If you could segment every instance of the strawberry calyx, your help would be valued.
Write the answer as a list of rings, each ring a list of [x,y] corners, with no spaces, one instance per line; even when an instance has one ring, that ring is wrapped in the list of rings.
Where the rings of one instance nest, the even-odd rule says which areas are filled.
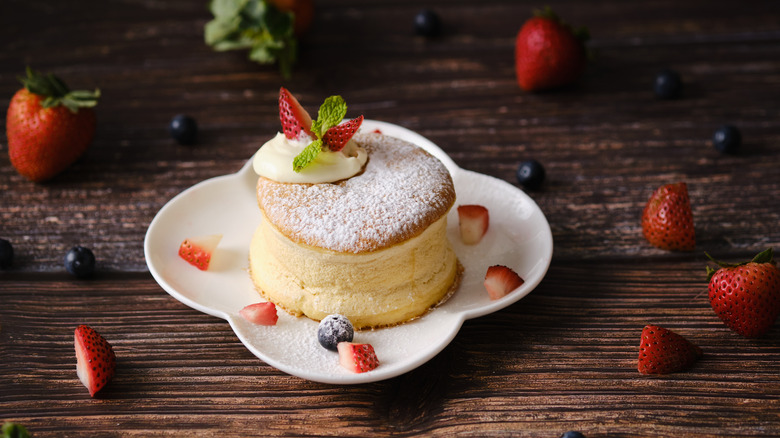
[[[53,74],[44,75],[27,67],[26,72],[26,77],[20,77],[19,79],[27,90],[31,93],[38,95],[44,98],[40,104],[45,108],[51,108],[61,105],[66,107],[73,113],[77,113],[80,108],[91,108],[97,105],[100,94],[100,89],[95,89],[94,91],[82,90],[71,91],[65,82]]]
[[[716,272],[721,268],[733,268],[746,265],[749,263],[755,263],[759,264],[768,263],[773,263],[773,249],[771,247],[759,253],[751,260],[738,263],[728,263],[716,260],[716,259],[706,252],[703,254],[720,267],[716,269],[709,266],[706,267],[707,277],[708,282]]]
[[[555,22],[568,29],[575,37],[575,38],[584,43],[590,39],[590,33],[587,27],[583,26],[575,28],[571,25],[563,20],[553,11],[551,7],[547,6],[543,9],[536,9],[532,12],[535,17],[547,19]]]

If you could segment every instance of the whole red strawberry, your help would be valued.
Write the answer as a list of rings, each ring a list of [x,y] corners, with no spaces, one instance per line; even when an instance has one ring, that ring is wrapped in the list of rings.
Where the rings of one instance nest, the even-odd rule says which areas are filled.
[[[718,269],[707,267],[709,285],[708,288],[710,304],[715,312],[725,324],[733,330],[748,338],[758,337],[769,331],[780,313],[780,272],[773,262],[773,249],[769,248],[755,256],[751,261],[738,264],[728,264],[716,261],[707,254],[710,259],[719,265]]]
[[[6,124],[10,162],[20,174],[35,182],[40,182],[50,179],[67,168],[85,152],[93,138],[96,125],[96,117],[92,108],[98,103],[99,91],[71,91],[60,79],[53,75],[42,75],[28,68],[26,77],[20,79],[25,86],[14,95],[8,108]]]
[[[680,335],[662,327],[654,325],[647,325],[643,329],[639,348],[638,371],[643,374],[666,374],[684,370],[694,364],[703,354],[701,349]]]
[[[643,234],[649,243],[661,249],[677,251],[693,251],[695,247],[695,233],[692,212],[686,183],[681,182],[665,185],[655,190],[643,210],[641,222]]]
[[[584,72],[587,64],[587,53],[584,43],[589,38],[587,29],[582,28],[575,31],[569,26],[560,20],[558,16],[547,8],[545,11],[537,11],[534,17],[525,22],[517,35],[515,50],[516,73],[518,82],[521,88],[527,91],[536,91],[560,87],[571,84],[577,80]]]

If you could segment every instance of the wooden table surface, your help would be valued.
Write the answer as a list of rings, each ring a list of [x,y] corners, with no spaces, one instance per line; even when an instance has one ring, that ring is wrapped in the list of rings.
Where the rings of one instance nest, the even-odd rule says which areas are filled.
[[[26,66],[58,74],[74,88],[102,89],[95,142],[83,158],[51,182],[35,185],[17,174],[9,162],[4,133],[0,140],[0,236],[13,243],[16,255],[12,268],[0,271],[0,421],[23,423],[34,436],[513,436],[556,437],[570,429],[589,436],[780,436],[780,325],[758,340],[744,339],[719,322],[706,298],[705,252],[738,262],[780,241],[780,1],[553,1],[548,3],[571,23],[589,26],[594,59],[578,86],[534,95],[520,90],[515,80],[513,53],[516,32],[539,4],[512,0],[431,0],[425,4],[440,13],[444,34],[432,40],[413,35],[412,20],[422,3],[409,0],[318,0],[313,28],[301,41],[300,59],[289,81],[273,67],[248,62],[245,52],[216,52],[203,43],[203,26],[211,17],[206,1],[5,1],[0,4],[0,106],[6,108]],[[547,276],[529,296],[497,313],[467,321],[450,345],[421,367],[386,381],[348,386],[316,383],[285,374],[257,358],[243,346],[225,321],[190,308],[168,295],[151,277],[142,251],[145,232],[155,214],[173,196],[204,179],[236,172],[279,127],[276,99],[280,85],[289,88],[311,109],[329,95],[342,94],[352,113],[405,126],[436,142],[459,166],[515,183],[517,163],[533,158],[544,164],[548,176],[541,190],[527,191],[548,218],[554,239],[554,254]],[[639,217],[652,189],[675,180],[688,183],[697,233],[697,251],[680,254],[652,248],[642,237]],[[663,376],[644,376],[636,368],[640,332],[649,323],[664,325],[700,345],[706,355],[690,370]],[[117,377],[93,399],[76,377],[72,330],[81,323],[92,325],[112,343],[118,357]],[[93,249],[98,267],[94,277],[83,281],[66,274],[62,261],[66,250],[77,244]],[[650,89],[655,72],[667,67],[679,70],[686,86],[681,100],[658,101]],[[193,115],[201,128],[196,146],[177,145],[167,134],[168,122],[178,112]],[[737,155],[723,155],[712,148],[712,132],[727,122],[741,128],[745,144]]]

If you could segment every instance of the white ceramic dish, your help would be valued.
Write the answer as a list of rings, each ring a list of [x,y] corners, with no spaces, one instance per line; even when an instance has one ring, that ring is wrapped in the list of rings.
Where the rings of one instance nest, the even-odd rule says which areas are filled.
[[[427,150],[441,160],[452,174],[457,194],[456,204],[482,204],[490,210],[490,229],[477,246],[466,246],[460,243],[456,208],[451,209],[448,219],[448,235],[465,270],[460,288],[452,298],[423,317],[402,325],[378,330],[357,332],[354,341],[373,344],[380,362],[380,367],[366,373],[354,374],[339,366],[337,353],[321,348],[316,339],[317,323],[304,317],[297,318],[280,311],[277,326],[254,326],[237,314],[246,305],[263,300],[255,290],[248,273],[248,248],[251,237],[260,220],[255,194],[256,176],[249,161],[239,172],[203,181],[177,195],[160,210],[149,226],[144,243],[145,256],[150,272],[164,290],[179,301],[195,309],[226,320],[244,345],[255,355],[270,365],[286,373],[313,381],[337,384],[357,384],[383,380],[403,374],[425,363],[446,347],[456,335],[465,320],[489,314],[515,303],[533,290],[546,274],[553,252],[552,234],[547,220],[534,201],[522,191],[502,180],[459,168],[441,149],[422,136],[400,126],[365,119],[362,129],[374,130],[412,142]],[[183,238],[217,233],[224,234],[208,271],[200,271],[176,256]],[[496,264],[508,265],[526,280],[522,286],[499,300],[491,301],[482,284],[487,267]]]

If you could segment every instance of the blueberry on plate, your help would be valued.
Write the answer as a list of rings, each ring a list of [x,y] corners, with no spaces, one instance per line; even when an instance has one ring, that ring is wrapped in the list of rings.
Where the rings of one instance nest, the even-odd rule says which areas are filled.
[[[520,184],[529,189],[535,189],[540,187],[545,178],[545,169],[537,160],[529,160],[527,161],[521,162],[517,170],[517,179]]]
[[[585,435],[578,431],[568,431],[564,433],[563,433],[560,438],[585,438]]]
[[[682,90],[682,81],[680,76],[676,71],[669,69],[665,69],[657,74],[654,81],[654,93],[658,98],[666,100],[675,99],[681,96]]]
[[[735,153],[740,147],[742,139],[740,130],[732,125],[724,125],[716,130],[713,136],[713,144],[716,150],[723,153]]]
[[[318,340],[321,345],[328,350],[337,351],[338,342],[350,342],[353,340],[354,332],[353,326],[349,320],[344,316],[339,314],[331,314],[322,319],[318,327]]]
[[[178,114],[172,119],[169,126],[169,130],[170,134],[179,144],[186,145],[194,144],[197,136],[198,128],[195,119],[190,116],[182,114]]]
[[[0,239],[0,268],[7,268],[11,267],[13,260],[14,253],[13,251],[13,247],[9,241],[4,239]]]
[[[423,9],[417,13],[414,19],[414,29],[416,34],[422,36],[431,37],[438,36],[441,31],[441,22],[439,16],[434,11],[427,9]]]
[[[90,276],[93,274],[95,266],[95,257],[90,249],[80,246],[75,246],[67,252],[64,261],[65,267],[70,273],[79,278],[85,278]]]

